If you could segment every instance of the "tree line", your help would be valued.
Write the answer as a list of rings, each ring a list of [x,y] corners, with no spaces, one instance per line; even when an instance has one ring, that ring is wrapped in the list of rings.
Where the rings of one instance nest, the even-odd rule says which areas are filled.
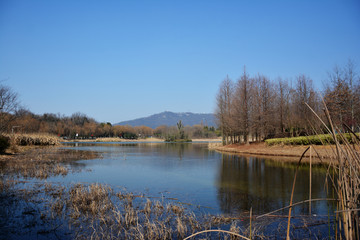
[[[322,91],[318,92],[315,89],[311,78],[303,74],[298,75],[294,82],[278,78],[272,81],[262,73],[255,76],[249,76],[245,67],[243,73],[236,82],[232,80],[227,76],[220,84],[216,98],[216,109],[215,114],[219,128],[221,129],[224,144],[241,143],[248,143],[251,141],[261,141],[265,139],[277,137],[288,137],[301,136],[311,134],[316,134],[321,125],[312,112],[312,110],[320,116],[324,115],[323,99],[328,109],[333,121],[337,126],[341,127],[345,124],[354,130],[359,132],[360,116],[360,81],[355,69],[354,62],[350,61],[343,67],[336,67],[328,74],[328,78]]]
[[[41,115],[35,114],[26,109],[22,108],[18,100],[18,95],[10,88],[0,83],[0,135],[4,133],[47,133],[70,139],[79,138],[84,139],[104,137],[117,137],[125,139],[131,139],[146,138],[151,136],[166,139],[177,134],[178,130],[176,126],[160,126],[154,129],[146,126],[113,125],[109,122],[99,123],[94,119],[80,112],[75,113],[70,116],[65,116],[60,114],[46,113]],[[201,124],[192,126],[183,126],[183,134],[191,138],[213,138],[220,134],[214,127],[210,127]]]

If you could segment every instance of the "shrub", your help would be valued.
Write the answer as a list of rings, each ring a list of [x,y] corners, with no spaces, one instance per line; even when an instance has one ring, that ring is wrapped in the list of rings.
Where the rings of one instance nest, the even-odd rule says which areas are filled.
[[[323,135],[305,136],[289,138],[279,138],[269,139],[265,140],[266,144],[270,146],[275,145],[308,145],[312,144],[315,145],[330,144],[334,144],[335,142],[331,135],[329,134],[321,134]],[[346,133],[342,135],[349,143],[353,143],[353,139],[351,135]],[[342,139],[340,135],[335,136],[339,142],[342,143]]]
[[[138,138],[137,134],[129,132],[125,132],[123,135],[123,138],[126,139],[137,139]]]
[[[10,138],[2,135],[0,135],[0,153],[4,153],[6,149],[10,146]]]

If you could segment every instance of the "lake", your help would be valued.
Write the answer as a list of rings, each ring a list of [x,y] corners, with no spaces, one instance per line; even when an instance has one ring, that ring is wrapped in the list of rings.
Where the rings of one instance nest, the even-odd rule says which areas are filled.
[[[207,143],[70,143],[66,143],[66,148],[95,151],[100,152],[103,157],[99,159],[78,161],[72,164],[72,168],[79,168],[84,171],[71,173],[64,177],[52,177],[47,181],[70,183],[102,183],[107,184],[116,189],[125,189],[130,192],[144,194],[150,198],[156,198],[175,199],[192,207],[195,212],[215,214],[229,214],[234,215],[248,211],[252,208],[254,214],[266,213],[288,205],[290,200],[291,190],[295,173],[296,165],[263,158],[224,154],[207,149]],[[294,196],[294,202],[305,200],[309,198],[309,165],[304,165],[299,168]],[[329,197],[324,186],[326,175],[326,167],[313,167],[312,180],[312,199]],[[326,202],[319,201],[312,204],[312,215],[327,215],[329,210],[333,210],[332,206]],[[294,208],[294,214],[308,214],[309,210],[307,203]]]

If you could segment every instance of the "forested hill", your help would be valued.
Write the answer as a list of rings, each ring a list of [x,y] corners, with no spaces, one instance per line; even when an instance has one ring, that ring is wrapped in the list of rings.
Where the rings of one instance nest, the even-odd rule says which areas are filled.
[[[159,126],[163,125],[172,126],[176,126],[176,124],[180,119],[184,126],[188,125],[192,126],[194,125],[201,124],[209,126],[216,126],[215,119],[213,114],[202,114],[186,112],[187,113],[177,113],[166,111],[161,113],[155,114],[148,117],[140,118],[132,120],[120,122],[114,125],[121,125],[140,126],[144,125],[154,129]]]

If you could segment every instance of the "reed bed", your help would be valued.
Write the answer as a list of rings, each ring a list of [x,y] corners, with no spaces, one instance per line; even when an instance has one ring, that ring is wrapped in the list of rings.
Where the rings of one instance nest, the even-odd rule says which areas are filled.
[[[360,137],[352,131],[348,126],[344,125],[345,129],[350,133],[346,134],[341,134],[342,129],[339,128],[333,125],[329,112],[325,106],[325,113],[328,121],[328,125],[324,125],[329,133],[331,134],[335,145],[333,150],[336,154],[334,158],[337,162],[337,166],[332,166],[332,172],[329,170],[329,185],[335,189],[335,195],[338,200],[337,206],[338,210],[336,211],[338,224],[338,230],[337,234],[341,237],[343,234],[347,240],[360,239],[360,193]],[[336,132],[340,132],[340,134],[336,134]],[[349,141],[349,134],[351,138]],[[321,120],[318,115],[319,120]]]
[[[90,236],[93,239],[173,239],[182,238],[187,234],[195,231],[199,229],[200,225],[193,214],[186,213],[185,209],[181,205],[173,204],[165,204],[158,201],[152,201],[141,196],[135,196],[131,193],[123,193],[119,192],[115,193],[113,189],[105,185],[96,184],[92,184],[88,186],[77,184],[70,189],[68,200],[65,202],[66,206],[59,215],[66,215],[71,225],[76,226],[83,226],[77,229],[76,235],[80,238],[86,238]]]
[[[334,199],[322,199],[328,201],[336,201],[337,205],[335,227],[335,238],[351,240],[360,239],[360,166],[360,140],[359,135],[353,132],[351,128],[344,124],[344,128],[340,128],[333,125],[330,114],[324,102],[324,109],[328,124],[308,106],[323,125],[327,132],[326,137],[330,136],[332,140],[324,140],[323,135],[319,135],[319,141],[323,144],[330,142],[334,144],[331,150],[335,154],[331,154],[334,164],[330,163],[327,176],[328,176],[325,186],[329,190],[333,190]],[[297,170],[306,152],[314,147],[309,146],[304,152],[299,161],[297,167],[295,174],[289,208],[287,231],[287,239],[290,239],[290,233],[291,211],[294,205],[292,201],[295,188]],[[308,202],[311,215],[311,202],[316,200],[311,198],[311,152],[310,154],[310,192],[309,199],[302,202]],[[342,133],[343,129],[348,133]],[[314,149],[317,156],[316,148]]]
[[[0,160],[0,176],[15,176],[19,177],[28,178],[47,179],[48,177],[61,175],[63,176],[67,175],[70,170],[68,163],[76,160],[91,159],[100,157],[99,153],[88,151],[77,151],[68,149],[50,148],[44,148],[40,149],[28,149],[27,151],[13,155],[7,156],[3,156]]]
[[[60,197],[57,195],[54,196],[55,201],[51,204],[51,215],[56,216],[62,216],[67,222],[72,230],[72,235],[76,239],[154,239],[188,239],[193,238],[193,234],[201,232],[203,239],[211,239],[214,237],[221,239],[239,239],[233,236],[241,236],[241,233],[249,234],[250,230],[248,228],[244,229],[239,226],[239,219],[236,220],[222,216],[197,215],[182,204],[169,200],[151,200],[142,195],[135,195],[131,193],[117,191],[106,185],[94,183],[89,185],[79,184],[73,185],[69,190],[62,193]],[[219,228],[225,226],[229,230],[218,231]],[[254,231],[253,236],[259,237],[259,235]]]
[[[34,134],[9,134],[8,136],[10,139],[11,144],[14,144],[20,146],[53,146],[60,145],[60,138],[54,135],[43,133],[45,134],[36,133],[32,133]]]

